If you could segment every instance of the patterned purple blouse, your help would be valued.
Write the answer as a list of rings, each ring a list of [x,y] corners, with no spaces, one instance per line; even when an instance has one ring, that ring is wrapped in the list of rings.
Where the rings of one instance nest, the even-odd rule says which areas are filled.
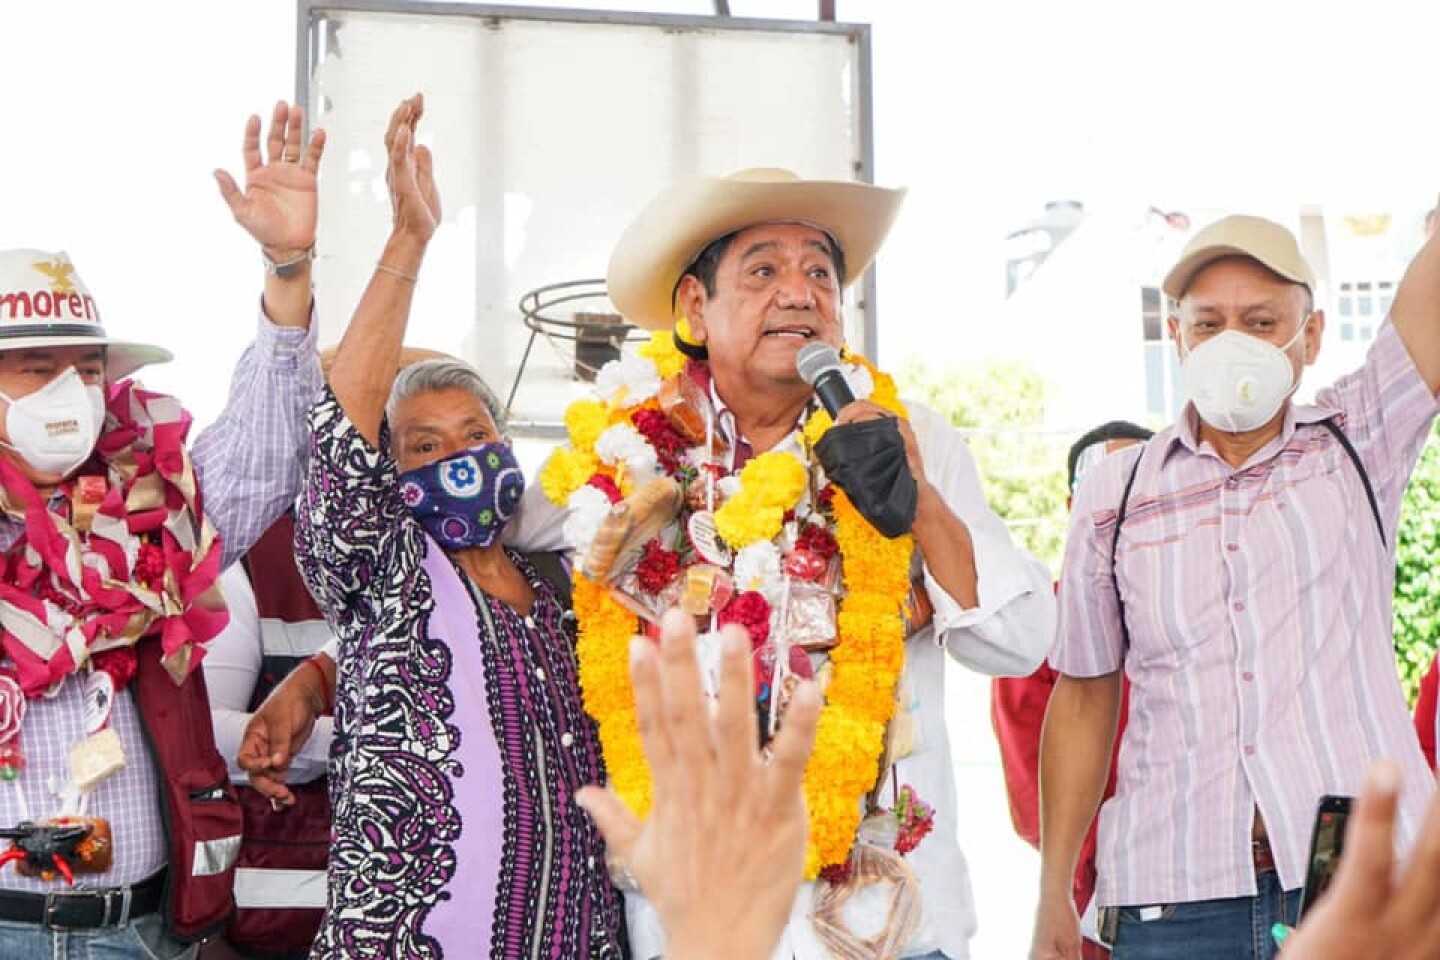
[[[607,878],[602,840],[587,817],[572,803],[575,789],[604,779],[597,732],[581,706],[571,623],[555,591],[518,553],[511,556],[535,589],[537,600],[528,617],[476,590],[412,518],[399,499],[394,462],[363,440],[328,390],[311,412],[312,448],[297,527],[297,547],[303,573],[340,639],[330,785],[334,810],[326,917],[312,951],[312,957],[442,958],[489,956],[493,958],[624,958],[622,900]]]

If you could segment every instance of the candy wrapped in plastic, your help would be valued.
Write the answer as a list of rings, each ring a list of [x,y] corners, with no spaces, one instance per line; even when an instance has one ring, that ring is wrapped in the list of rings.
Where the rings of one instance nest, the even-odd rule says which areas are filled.
[[[682,584],[679,606],[693,616],[700,617],[723,608],[734,594],[733,581],[729,574],[717,566],[702,563],[693,565],[684,570],[679,580]]]
[[[899,825],[890,811],[877,811],[862,821],[843,879],[815,885],[812,919],[817,937],[832,957],[842,960],[868,960],[897,957],[919,929],[922,910],[918,879],[903,857],[894,851]]]
[[[662,384],[657,398],[661,411],[672,428],[692,447],[704,446],[707,432],[706,427],[707,419],[714,419],[710,399],[697,383],[688,376],[682,374],[670,378]],[[728,449],[728,445],[717,431],[712,431],[710,454],[719,454]]]
[[[791,579],[786,582],[787,595],[778,605],[784,612],[783,632],[788,642],[806,651],[822,651],[835,646],[837,636],[836,617],[837,608],[835,593],[821,583]]]
[[[658,624],[664,612],[679,603],[684,591],[683,577],[677,576],[665,589],[655,594],[648,593],[640,587],[636,568],[633,563],[629,568],[614,578],[611,583],[611,595],[622,605],[648,623]]]
[[[612,506],[581,563],[581,571],[592,580],[606,582],[617,576],[630,566],[645,544],[678,515],[681,503],[680,485],[666,476],[651,480],[624,500]]]
[[[774,671],[773,689],[776,699],[769,726],[768,735],[773,736],[778,729],[791,700],[801,680],[815,680],[815,672],[808,653],[799,646],[789,646],[784,664]]]

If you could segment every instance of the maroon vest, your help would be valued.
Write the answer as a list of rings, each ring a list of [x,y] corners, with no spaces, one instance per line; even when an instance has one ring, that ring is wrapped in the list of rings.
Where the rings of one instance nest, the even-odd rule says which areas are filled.
[[[244,828],[238,864],[243,882],[237,883],[238,908],[225,936],[229,943],[259,956],[306,956],[323,916],[323,909],[286,904],[287,892],[297,883],[295,871],[305,871],[321,884],[327,863],[331,817],[326,778],[290,786],[297,803],[282,812],[273,811],[265,797],[248,785],[236,788],[244,811]],[[299,573],[294,557],[294,517],[286,512],[267,530],[244,557],[261,624],[262,670],[250,703],[252,712],[280,680],[307,657],[293,648],[294,631],[286,626],[313,627],[324,622]]]
[[[195,670],[184,683],[177,686],[161,663],[161,645],[157,637],[146,637],[137,644],[137,670],[132,690],[162,785],[161,807],[169,852],[169,867],[162,913],[168,930],[179,940],[196,941],[216,934],[234,911],[232,887],[243,819],[235,789],[229,782],[226,764],[215,746],[210,705],[202,670]]]

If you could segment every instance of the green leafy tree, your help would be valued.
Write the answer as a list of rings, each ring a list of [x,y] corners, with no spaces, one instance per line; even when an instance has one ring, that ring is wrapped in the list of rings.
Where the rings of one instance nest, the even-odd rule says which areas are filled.
[[[1413,703],[1419,683],[1433,659],[1440,633],[1440,573],[1435,569],[1440,558],[1440,428],[1436,430],[1424,448],[1402,502],[1397,540],[1397,561],[1394,606],[1394,644],[1401,680],[1408,699]]]
[[[991,507],[1007,522],[1018,543],[1056,572],[1059,568],[1066,529],[1065,455],[1073,438],[1043,431],[1046,396],[1044,379],[1034,370],[1017,362],[999,362],[982,365],[951,367],[939,370],[914,362],[896,373],[901,395],[922,402],[943,415],[965,433]]]

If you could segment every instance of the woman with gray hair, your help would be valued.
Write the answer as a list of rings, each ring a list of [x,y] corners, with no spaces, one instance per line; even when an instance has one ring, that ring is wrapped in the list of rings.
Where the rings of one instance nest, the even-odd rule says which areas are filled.
[[[440,215],[429,153],[412,141],[422,105],[418,96],[398,106],[387,134],[394,219],[392,234],[338,349],[328,388],[310,414],[313,439],[296,532],[301,571],[339,638],[331,776],[334,811],[326,912],[312,957],[621,957],[624,950],[622,904],[607,875],[602,840],[572,799],[580,786],[604,780],[597,730],[583,711],[573,650],[574,626],[561,593],[525,556],[503,546],[499,535],[519,503],[525,482],[503,431],[502,409],[481,376],[460,360],[428,360],[396,372],[418,268]]]

